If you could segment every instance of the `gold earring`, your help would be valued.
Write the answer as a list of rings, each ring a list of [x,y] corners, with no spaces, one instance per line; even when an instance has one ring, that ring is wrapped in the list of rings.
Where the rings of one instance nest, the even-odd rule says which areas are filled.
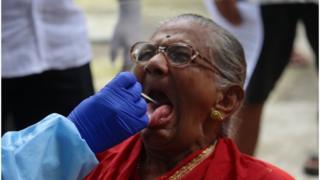
[[[211,111],[210,117],[214,120],[222,121],[223,120],[222,115],[219,111],[215,110],[212,108]]]

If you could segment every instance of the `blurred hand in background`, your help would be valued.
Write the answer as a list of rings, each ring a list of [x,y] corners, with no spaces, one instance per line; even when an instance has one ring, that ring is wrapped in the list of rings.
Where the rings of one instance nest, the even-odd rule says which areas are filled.
[[[122,52],[123,65],[122,66],[121,71],[126,71],[130,70],[132,65],[129,55],[130,47],[133,43],[139,39],[139,32],[141,16],[140,7],[140,0],[119,0],[119,14],[118,18],[113,34],[111,41],[110,56],[113,64],[120,52]]]

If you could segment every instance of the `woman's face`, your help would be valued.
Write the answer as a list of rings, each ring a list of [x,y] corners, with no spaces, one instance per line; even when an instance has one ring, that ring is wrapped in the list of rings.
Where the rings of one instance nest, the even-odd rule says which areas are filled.
[[[145,144],[149,149],[158,150],[182,151],[184,149],[196,146],[206,138],[204,129],[206,129],[205,124],[212,120],[210,118],[210,111],[216,101],[217,91],[214,72],[203,66],[209,66],[204,60],[198,57],[188,67],[178,68],[169,64],[169,59],[167,59],[163,53],[159,53],[154,56],[146,63],[142,65],[136,65],[134,71],[143,87],[143,92],[159,102],[157,105],[152,103],[148,103],[148,113],[150,116],[150,123],[149,127],[143,130],[142,135]],[[200,55],[207,58],[210,57],[205,49],[206,33],[204,29],[195,24],[178,21],[174,23],[170,23],[163,25],[157,33],[153,35],[150,41],[152,43],[163,46],[174,43],[186,43],[192,46],[195,50],[199,51]]]

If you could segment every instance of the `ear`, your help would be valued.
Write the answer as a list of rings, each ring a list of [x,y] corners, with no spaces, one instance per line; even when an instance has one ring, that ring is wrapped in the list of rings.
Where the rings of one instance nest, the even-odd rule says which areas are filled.
[[[220,92],[216,102],[215,109],[222,113],[223,119],[225,119],[229,117],[240,108],[241,102],[243,101],[244,97],[244,91],[242,87],[238,85],[234,85],[230,86],[221,90],[221,94]]]

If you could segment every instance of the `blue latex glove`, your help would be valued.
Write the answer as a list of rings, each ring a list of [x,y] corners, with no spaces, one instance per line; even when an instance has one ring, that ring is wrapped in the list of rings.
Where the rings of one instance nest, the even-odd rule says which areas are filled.
[[[97,153],[115,145],[146,127],[148,123],[148,118],[146,114],[147,104],[140,94],[142,90],[141,85],[133,74],[128,72],[123,72],[118,75],[106,86],[97,93],[81,102],[70,114],[68,118],[74,122],[81,135],[86,141],[93,152]]]

